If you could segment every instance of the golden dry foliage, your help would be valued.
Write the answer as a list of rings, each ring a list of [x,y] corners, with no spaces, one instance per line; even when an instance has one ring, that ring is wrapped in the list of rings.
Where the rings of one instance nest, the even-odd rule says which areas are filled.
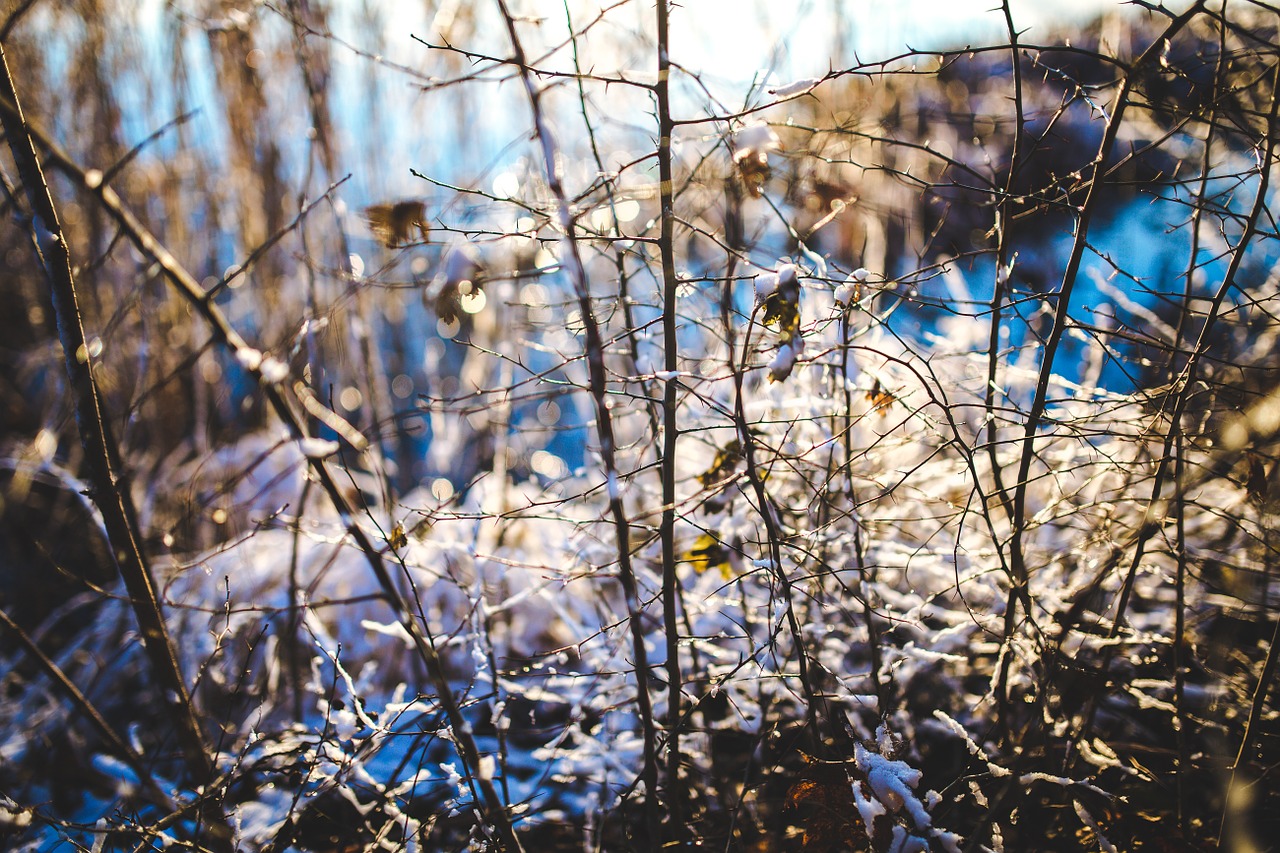
[[[771,176],[772,170],[765,152],[752,149],[741,149],[734,153],[734,162],[737,167],[744,186],[751,197],[758,198],[763,195],[763,187]]]
[[[400,551],[407,547],[409,543],[405,529],[402,523],[396,522],[387,538],[388,545],[395,551]]]

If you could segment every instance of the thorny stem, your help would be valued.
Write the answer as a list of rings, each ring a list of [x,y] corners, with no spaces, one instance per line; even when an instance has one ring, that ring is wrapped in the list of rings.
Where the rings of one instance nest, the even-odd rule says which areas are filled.
[[[1185,704],[1187,644],[1184,636],[1186,629],[1186,580],[1188,567],[1185,516],[1184,472],[1185,468],[1185,438],[1179,430],[1176,441],[1176,457],[1174,474],[1176,535],[1175,614],[1173,653],[1176,728],[1175,737],[1178,756],[1176,775],[1177,819],[1179,830],[1185,837],[1188,830],[1187,810],[1188,772],[1190,761],[1190,751],[1187,732],[1190,721]]]
[[[675,220],[673,194],[672,143],[673,124],[670,105],[669,16],[668,0],[657,0],[658,77],[654,88],[659,126],[658,160],[659,164],[660,223],[659,248],[663,281],[663,317],[664,361],[667,374],[664,385],[663,412],[662,491],[663,509],[660,530],[662,555],[664,631],[666,640],[668,693],[667,772],[667,806],[671,812],[671,823],[677,839],[683,838],[685,829],[682,814],[685,795],[680,779],[679,721],[682,702],[677,601],[679,589],[675,549],[676,454],[678,435],[677,415],[678,367],[677,314],[677,281],[674,253],[674,228]]]
[[[1025,120],[1024,113],[1021,64],[1016,30],[1008,0],[1004,0],[1002,7],[1009,39],[1014,86],[1015,124],[1007,178],[996,216],[997,245],[994,289],[991,306],[991,321],[988,346],[988,369],[985,393],[986,447],[995,492],[1011,522],[1016,525],[1016,516],[1002,472],[998,453],[1000,433],[995,412],[995,402],[998,391],[998,379],[1000,332],[1003,319],[1003,306],[1011,272],[1009,245],[1012,213],[1012,190],[1017,177]],[[1001,655],[1000,685],[996,692],[996,699],[1000,706],[1000,721],[1006,741],[1009,735],[1010,717],[1006,684],[1012,654]],[[1011,574],[1009,594],[1004,613],[1003,642],[1009,643],[1016,628],[1016,592],[1021,580]],[[990,507],[984,509],[989,515]]]
[[[1181,425],[1187,399],[1186,390],[1192,380],[1186,372],[1199,360],[1200,354],[1193,351],[1181,372],[1177,363],[1190,314],[1194,275],[1199,266],[1200,234],[1212,165],[1211,159],[1216,123],[1212,105],[1202,156],[1197,200],[1190,222],[1191,244],[1185,277],[1184,304],[1173,339],[1169,370],[1170,388],[1178,388],[1182,382],[1181,393],[1174,396],[1174,408],[1147,508],[1148,522],[1153,516],[1152,508],[1159,502],[1171,457],[1174,465],[1173,515],[1175,522],[1176,571],[1174,583],[1175,603],[1175,635],[1173,639],[1174,708],[1178,723],[1176,735],[1178,757],[1176,789],[1179,826],[1186,833],[1186,772],[1191,763],[1186,731],[1190,722],[1185,709],[1186,644],[1185,639],[1185,585],[1188,559],[1184,525],[1187,484],[1185,480],[1184,432]],[[1059,620],[1061,628],[1051,653],[1046,655],[1045,682],[1051,684],[1051,677],[1062,664],[1062,647],[1064,639],[1075,627],[1083,614],[1085,603],[1117,566],[1123,553],[1118,545],[1103,570],[1087,588],[1088,593],[1078,593],[1076,602]],[[1131,560],[1126,588],[1143,553],[1147,541],[1157,528],[1145,523],[1136,536],[1135,555]],[[1090,697],[1075,743],[1084,738],[1092,725],[1097,706],[1096,697]],[[1224,27],[1220,30],[1219,53],[1215,75],[1215,92],[1220,90],[1226,51]],[[1100,671],[1106,671],[1114,654],[1114,646],[1103,651]],[[1115,637],[1127,603],[1123,594],[1112,633]],[[1218,309],[1216,305],[1207,315],[1206,331],[1213,325]],[[1047,699],[1048,690],[1042,690],[1039,698],[1042,705]]]
[[[618,303],[623,315],[632,371],[640,375],[639,326],[636,320],[629,284],[630,280],[626,267],[626,250],[619,250],[614,253],[614,261],[618,279]],[[606,162],[601,153],[596,131],[588,112],[588,102],[579,52],[578,38],[573,27],[568,0],[564,0],[566,20],[570,34],[573,59],[577,82],[578,99],[592,155],[601,176],[607,175]],[[658,405],[651,392],[651,379],[638,375],[652,434],[657,435],[659,428]],[[602,176],[600,183],[606,195],[613,223],[618,223],[616,180]],[[661,452],[659,448],[657,456],[660,466]]]
[[[622,498],[616,461],[616,446],[611,414],[607,402],[607,379],[603,342],[592,304],[590,286],[575,236],[575,223],[561,179],[556,147],[541,106],[541,93],[534,81],[512,16],[504,0],[496,0],[506,26],[517,66],[529,100],[544,159],[549,189],[557,205],[558,224],[567,258],[566,268],[577,298],[584,332],[590,387],[595,410],[601,458],[605,471],[610,510],[616,532],[620,579],[627,602],[637,682],[637,701],[644,737],[644,764],[640,777],[646,787],[645,808],[650,843],[656,846],[662,837],[658,790],[657,734],[650,693],[650,672],[646,647],[642,608],[631,555],[629,524]]]
[[[1015,119],[1009,164],[1004,190],[996,215],[996,230],[998,242],[996,253],[996,267],[989,336],[987,386],[985,390],[986,446],[992,476],[996,491],[1007,513],[1011,513],[1010,498],[1005,485],[998,458],[999,431],[995,411],[995,399],[998,392],[998,378],[1000,331],[1003,318],[1003,306],[1010,272],[1010,224],[1012,216],[1012,192],[1018,173],[1025,122],[1021,62],[1017,40],[1018,34],[1013,22],[1009,0],[1004,0],[1002,7],[1008,33],[1014,86],[1014,99]]]
[[[640,386],[651,435],[658,435],[660,431],[660,403],[653,395],[652,388],[654,380],[641,370],[639,333],[641,326],[637,321],[630,289],[630,277],[626,269],[627,249],[619,248],[613,255],[614,266],[618,277],[618,306],[622,312],[628,357],[633,378]],[[601,154],[595,129],[588,112],[586,91],[576,35],[571,35],[575,71],[579,74],[577,81],[578,99],[593,158],[602,177],[599,182],[606,196],[613,222],[618,222],[616,181],[607,176],[605,161]],[[693,633],[688,612],[684,605],[682,587],[676,586],[677,609],[689,635]],[[699,651],[696,646],[689,646],[688,650],[694,672],[701,672]],[[660,470],[663,463],[663,447],[655,442],[654,449],[656,464]],[[568,0],[564,0],[567,23],[570,33],[574,33]],[[685,719],[688,714],[681,712],[680,719]],[[615,229],[612,235],[619,235]]]
[[[893,685],[882,674],[883,658],[880,646],[880,633],[876,621],[871,589],[874,579],[874,571],[865,560],[864,526],[861,516],[856,514],[859,501],[854,482],[853,462],[855,457],[853,445],[853,431],[854,423],[850,369],[850,317],[855,308],[850,304],[842,310],[838,321],[841,336],[839,380],[843,398],[843,423],[841,431],[845,450],[843,471],[847,486],[849,503],[855,513],[850,516],[854,542],[854,560],[858,574],[858,592],[856,596],[862,606],[867,627],[867,644],[872,681],[875,687],[878,705],[877,711],[882,716],[891,712],[893,705]]]

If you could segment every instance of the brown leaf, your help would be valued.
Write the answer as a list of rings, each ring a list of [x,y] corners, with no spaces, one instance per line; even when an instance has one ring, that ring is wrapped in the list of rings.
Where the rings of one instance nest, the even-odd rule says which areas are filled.
[[[388,248],[400,248],[416,241],[415,237],[425,241],[429,230],[427,222],[424,202],[416,200],[406,200],[394,203],[385,203],[372,205],[364,209],[364,217],[373,235]]]
[[[819,762],[809,758],[801,778],[792,785],[786,796],[786,809],[803,807],[802,824],[804,830],[802,850],[806,853],[835,853],[839,851],[869,851],[867,834],[863,829],[852,791],[852,783],[843,764]]]
[[[736,438],[728,442],[723,448],[719,450],[710,468],[696,477],[702,485],[708,487],[720,482],[735,472],[742,461],[744,456],[741,442]]]
[[[888,409],[893,403],[898,401],[898,397],[894,394],[882,388],[880,381],[876,379],[872,388],[867,394],[867,398],[872,403],[872,411],[883,415],[887,414]]]
[[[1248,468],[1248,474],[1246,484],[1247,495],[1252,502],[1260,504],[1265,502],[1268,492],[1268,473],[1262,458],[1251,451],[1247,454]]]

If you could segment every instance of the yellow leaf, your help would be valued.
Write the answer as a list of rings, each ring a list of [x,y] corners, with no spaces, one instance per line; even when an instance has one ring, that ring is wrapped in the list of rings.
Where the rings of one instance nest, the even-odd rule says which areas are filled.
[[[732,569],[729,552],[720,541],[710,534],[704,533],[696,541],[693,546],[680,558],[680,562],[686,562],[692,565],[695,571],[700,574],[713,567],[718,568],[723,578],[728,581],[732,576]]]
[[[408,539],[402,523],[397,522],[394,526],[387,538],[388,543],[392,549],[398,551],[404,549],[408,544]]]

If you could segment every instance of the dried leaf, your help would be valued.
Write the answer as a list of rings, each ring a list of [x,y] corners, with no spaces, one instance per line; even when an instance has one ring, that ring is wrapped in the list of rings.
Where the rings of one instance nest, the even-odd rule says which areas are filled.
[[[711,467],[696,478],[705,487],[709,487],[724,480],[727,476],[735,472],[742,461],[744,456],[741,442],[735,438],[718,451]]]
[[[1251,452],[1247,454],[1248,472],[1246,483],[1247,494],[1250,500],[1257,504],[1265,502],[1268,492],[1268,473],[1262,458],[1256,454]]]
[[[771,176],[772,172],[768,159],[767,153],[750,149],[742,149],[735,153],[734,161],[738,168],[740,177],[745,188],[750,196],[756,198],[763,196],[763,188]]]
[[[778,136],[768,125],[761,123],[753,123],[740,128],[734,135],[734,146],[733,161],[737,168],[743,184],[749,195],[758,198],[763,195],[763,189],[772,172],[768,154],[779,150],[781,146]]]
[[[787,809],[804,808],[801,821],[804,832],[801,849],[806,853],[834,853],[838,851],[865,851],[869,849],[867,833],[863,830],[854,799],[851,782],[845,765],[820,762],[806,756],[806,765],[801,777],[789,789],[785,801]]]
[[[394,203],[385,203],[372,205],[364,209],[364,217],[373,235],[388,248],[400,248],[414,242],[416,237],[424,242],[428,236],[429,228],[427,223],[424,202],[416,200],[407,200]]]
[[[894,403],[898,401],[898,397],[894,394],[884,389],[881,384],[879,379],[876,379],[871,390],[867,394],[867,398],[872,404],[872,411],[886,416],[889,407]]]

